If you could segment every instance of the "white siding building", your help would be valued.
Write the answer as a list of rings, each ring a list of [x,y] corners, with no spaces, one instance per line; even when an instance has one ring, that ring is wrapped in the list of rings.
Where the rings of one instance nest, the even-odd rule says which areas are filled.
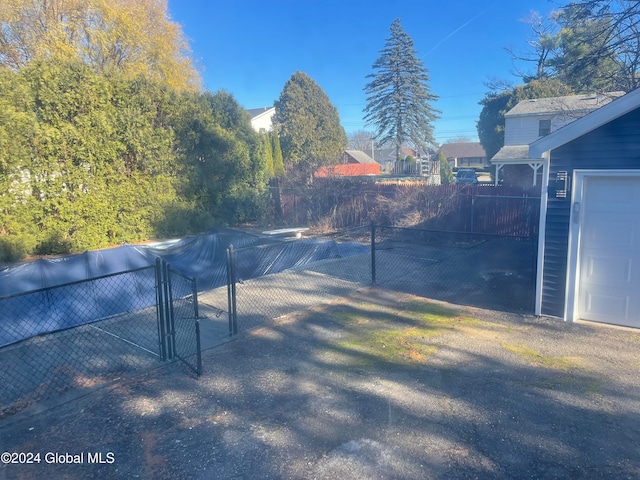
[[[544,159],[535,159],[529,158],[529,144],[553,132],[622,96],[625,92],[613,92],[602,94],[577,95],[526,100],[520,102],[513,108],[505,114],[505,132],[504,147],[490,160],[496,167],[495,183],[498,184],[501,169],[508,165],[529,165],[533,171],[533,186],[538,185],[538,178],[542,172],[541,167]]]
[[[275,107],[263,107],[265,108],[252,109],[248,110],[251,117],[251,124],[255,131],[262,133],[270,132],[273,128],[272,123],[272,118],[275,113]]]

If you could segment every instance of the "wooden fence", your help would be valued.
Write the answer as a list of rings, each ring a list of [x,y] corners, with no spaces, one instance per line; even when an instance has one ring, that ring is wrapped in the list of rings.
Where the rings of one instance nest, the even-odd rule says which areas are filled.
[[[515,187],[455,185],[394,184],[360,183],[352,182],[326,182],[304,191],[283,190],[281,198],[284,224],[312,226],[331,218],[333,227],[340,228],[365,224],[372,221],[382,224],[394,224],[397,219],[413,211],[418,220],[417,227],[436,230],[524,236],[537,236],[539,223],[540,189],[524,189]]]

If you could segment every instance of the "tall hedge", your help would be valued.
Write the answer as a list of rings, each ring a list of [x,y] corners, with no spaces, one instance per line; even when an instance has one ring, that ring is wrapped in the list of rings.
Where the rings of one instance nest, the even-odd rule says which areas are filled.
[[[132,80],[115,74],[109,76],[99,75],[80,62],[33,62],[18,72],[0,67],[0,188],[0,262],[10,262],[31,254],[66,253],[165,236],[192,233],[212,226],[250,220],[260,215],[267,176],[263,142],[252,129],[244,111],[228,93],[177,93],[166,85],[140,77]]]

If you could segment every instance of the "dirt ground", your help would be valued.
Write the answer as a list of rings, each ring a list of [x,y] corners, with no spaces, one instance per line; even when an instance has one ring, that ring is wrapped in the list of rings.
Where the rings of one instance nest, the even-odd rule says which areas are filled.
[[[382,289],[366,289],[333,303],[288,317],[203,353],[204,374],[198,379],[177,362],[124,380],[53,408],[45,406],[0,421],[0,450],[3,454],[0,479],[62,478],[291,479],[381,478],[512,479],[522,478],[623,479],[640,478],[640,387],[638,383],[640,331],[587,324],[569,324],[555,320],[455,306]]]

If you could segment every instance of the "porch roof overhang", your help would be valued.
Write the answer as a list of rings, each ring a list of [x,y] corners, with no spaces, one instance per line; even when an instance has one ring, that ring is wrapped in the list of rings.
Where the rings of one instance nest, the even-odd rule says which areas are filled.
[[[545,160],[542,158],[531,158],[530,156],[529,145],[512,145],[503,147],[491,158],[491,163],[504,165],[509,164],[524,164],[541,163]]]
[[[537,185],[537,173],[544,163],[544,158],[531,158],[530,154],[529,145],[511,145],[502,147],[492,158],[491,163],[496,166],[495,185],[498,185],[499,179],[499,173],[502,167],[506,165],[517,165],[524,164],[529,166],[533,171],[532,187]]]

